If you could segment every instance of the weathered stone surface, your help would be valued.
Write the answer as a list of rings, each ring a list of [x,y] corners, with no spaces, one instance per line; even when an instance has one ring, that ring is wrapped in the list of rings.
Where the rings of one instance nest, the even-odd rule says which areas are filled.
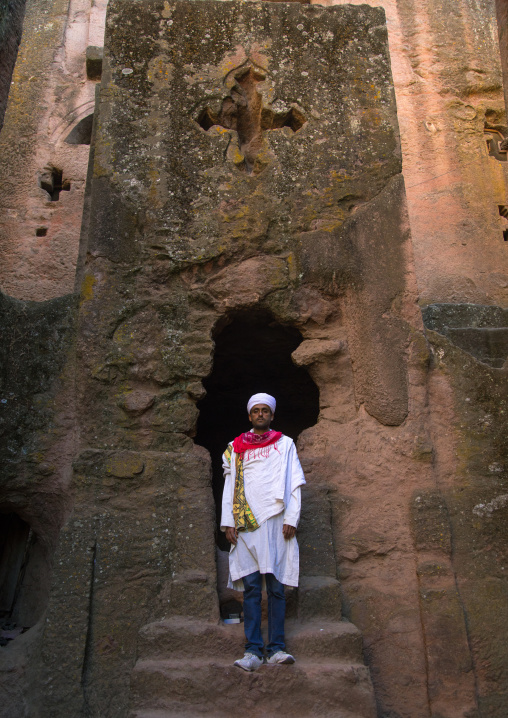
[[[75,447],[72,369],[77,307],[76,297],[70,296],[44,303],[24,302],[0,295],[0,310],[0,445],[2,458],[0,473],[0,506],[3,514],[14,514],[25,522],[32,532],[26,544],[22,546],[23,568],[10,577],[9,538],[3,533],[4,545],[1,581],[14,580],[16,587],[13,606],[1,606],[14,624],[31,629],[0,650],[0,682],[2,693],[1,715],[16,718],[30,714],[36,692],[35,672],[45,610],[50,592],[51,567],[58,534],[70,505],[69,480],[69,467]]]
[[[135,390],[128,393],[122,400],[120,404],[121,408],[128,414],[131,416],[137,416],[143,414],[150,408],[151,408],[154,402],[154,394],[148,391],[139,390]]]
[[[435,0],[424,0],[416,5],[412,0],[322,0],[322,4],[381,6],[387,14],[391,61],[402,132],[401,141],[419,288],[424,302],[469,301],[506,305],[508,282],[502,233],[507,225],[498,208],[506,203],[507,164],[490,157],[485,150],[484,129],[486,124],[506,127],[501,71],[506,65],[505,9],[503,2],[467,3],[460,6],[453,0],[436,4]],[[106,2],[99,0],[90,9],[84,2],[29,5],[19,61],[12,88],[6,138],[1,151],[0,188],[5,186],[1,205],[7,209],[4,230],[8,239],[2,247],[6,261],[0,271],[3,288],[17,298],[46,299],[72,290],[76,256],[75,247],[78,236],[88,151],[67,153],[58,132],[47,139],[55,125],[68,135],[79,120],[81,111],[92,112],[95,81],[86,81],[84,57],[88,45],[101,47]],[[41,170],[49,156],[55,167],[63,164],[77,188],[61,207],[49,206],[28,179]],[[32,238],[37,230],[45,227],[52,242]],[[502,63],[499,56],[498,30],[501,34]],[[360,134],[352,146],[363,142]],[[496,9],[500,19],[496,28]]]
[[[362,664],[361,636],[351,623],[318,620],[305,624],[290,620],[285,623],[288,648],[298,656],[307,655],[307,660],[299,659],[297,665],[275,670],[266,665],[253,675],[231,669],[231,663],[242,651],[244,639],[242,625],[219,625],[190,618],[177,617],[145,625],[140,632],[140,655],[132,675],[133,716],[161,715],[168,713],[195,715],[201,704],[207,703],[206,714],[215,716],[241,710],[241,705],[250,706],[255,710],[270,713],[275,705],[278,712],[290,710],[297,715],[307,715],[311,712],[331,716],[345,716],[371,718],[375,713],[369,679]],[[186,672],[185,666],[194,668],[193,672]]]
[[[313,483],[302,490],[303,502],[299,539],[300,549],[300,569],[303,576],[324,576],[336,579],[336,562],[334,553],[333,538],[331,526],[331,507],[326,486],[318,486]]]
[[[504,364],[508,357],[508,311],[500,307],[469,304],[443,304],[427,306],[422,312],[425,324],[428,328],[447,336],[453,343],[479,360],[495,368],[501,368]]]
[[[442,334],[449,328],[504,328],[508,322],[508,310],[495,306],[478,305],[469,303],[461,304],[446,304],[431,304],[422,309],[423,319],[426,327]]]
[[[300,15],[310,23],[304,52],[294,56],[290,65],[282,62],[288,46],[271,43],[268,55],[262,47],[271,30],[261,27],[261,17],[247,5],[242,12],[259,36],[258,45],[233,51],[243,36],[221,20],[212,48],[201,42],[199,27],[208,22],[209,7],[200,5],[194,24],[185,23],[189,41],[176,59],[171,25],[160,25],[170,44],[162,55],[146,33],[155,31],[154,18],[144,20],[145,44],[133,50],[128,60],[146,63],[146,77],[126,66],[129,41],[122,31],[112,36],[104,88],[95,163],[90,234],[92,255],[116,262],[137,262],[144,257],[141,271],[130,279],[126,295],[138,292],[162,261],[167,277],[192,263],[205,266],[205,271],[193,275],[187,288],[199,300],[213,304],[218,311],[251,306],[284,290],[292,292],[307,283],[334,295],[347,289],[355,372],[358,398],[383,422],[400,424],[407,411],[407,390],[402,356],[407,333],[389,307],[404,287],[405,218],[397,217],[393,234],[393,207],[376,219],[381,233],[385,232],[385,264],[380,264],[349,228],[341,241],[340,228],[352,211],[370,200],[400,167],[393,124],[393,111],[389,77],[381,66],[369,68],[370,77],[387,101],[373,103],[370,114],[359,110],[372,87],[358,87],[347,77],[354,63],[370,62],[361,48],[366,43],[371,57],[384,43],[383,31],[355,34],[355,57],[341,63],[337,78],[330,81],[326,93],[310,80],[316,70],[311,61],[311,44],[320,42],[323,10],[294,7],[283,10],[290,27]],[[236,141],[236,132],[228,128],[220,136],[199,126],[200,111],[212,112],[222,96],[226,97],[235,78],[249,76],[254,63],[260,63],[261,75],[254,82],[266,107],[287,107],[287,112],[307,107],[304,124],[295,132],[289,128],[265,133],[258,138],[268,158],[259,173],[238,172],[222,150]],[[133,356],[122,337],[139,344],[139,332],[147,331],[151,321],[141,307],[113,337],[122,344],[123,359],[109,353],[105,363],[100,362],[93,371],[99,379],[119,375],[173,382],[179,374],[169,371],[165,378],[140,370],[140,357]],[[136,104],[117,103],[112,87],[133,98],[146,93],[170,112],[156,120],[162,127],[172,118],[163,135],[179,168],[177,172],[158,154],[156,177],[148,182],[151,120]],[[352,154],[347,140],[354,115],[368,138],[379,122],[375,139],[363,143],[361,164]],[[360,326],[364,320],[383,323],[374,347],[364,347],[371,330],[354,339],[354,326]],[[172,296],[181,307],[180,322],[192,311],[175,277]],[[312,227],[319,226],[323,241],[344,246],[344,258],[317,245]],[[330,111],[331,103],[343,104],[343,88],[348,84],[355,88],[340,113]],[[333,16],[349,38],[349,11],[343,10]],[[316,186],[314,197],[287,177],[307,176],[306,186]],[[180,5],[170,12],[173,24],[182,23],[186,8]],[[132,113],[131,126],[138,128],[132,137],[125,135],[124,113]],[[173,332],[173,362],[179,355],[176,344],[187,341],[180,328],[181,339]],[[118,176],[107,169],[113,151],[119,163]],[[168,103],[175,93],[184,98],[176,113]],[[120,176],[137,190],[125,193],[115,177]],[[150,182],[155,192],[148,215],[145,208]],[[258,244],[263,254],[250,258],[249,242]],[[200,53],[205,52],[207,69],[199,75]],[[379,297],[383,285],[387,303],[367,299],[370,295]],[[292,42],[296,49],[302,41],[298,28]],[[240,253],[248,254],[242,262],[228,262]],[[391,267],[392,284],[385,281],[386,266]],[[358,255],[356,264],[347,258],[351,250]],[[178,362],[176,372],[183,373],[188,368]],[[195,69],[185,76],[186,61]],[[222,19],[226,6],[215,8]],[[182,425],[183,434],[192,431],[190,425]],[[394,205],[401,203],[390,190]],[[380,20],[372,14],[373,28]],[[220,67],[226,61],[229,75]],[[315,272],[309,262],[318,261]],[[373,279],[378,271],[380,286]],[[389,360],[388,347],[395,353]]]
[[[127,714],[130,669],[136,656],[137,631],[143,625],[166,613],[218,618],[213,540],[214,520],[208,471],[202,451],[197,448],[190,454],[150,453],[86,451],[75,461],[74,491],[77,498],[72,517],[62,532],[54,571],[52,591],[43,646],[42,683],[64,664],[70,669],[56,683],[51,692],[44,691],[37,701],[43,714],[78,715],[79,710],[104,712],[104,706],[115,697],[107,711],[108,715],[121,717]],[[62,623],[66,628],[62,637]]]
[[[451,540],[448,515],[446,506],[442,495],[431,493],[419,492],[413,499],[411,510],[411,523],[415,547],[418,551],[427,550],[437,550],[442,551],[448,556],[451,550]]]
[[[506,246],[502,237],[508,223],[499,215],[499,207],[507,203],[507,163],[490,157],[485,148],[484,130],[486,122],[506,125],[496,14],[496,8],[505,17],[504,2],[458,3],[453,0],[425,0],[415,3],[410,0],[368,0],[368,4],[382,6],[386,12],[390,38],[391,61],[401,130],[401,141],[416,274],[422,303],[448,302],[508,305],[508,274],[506,270]],[[365,0],[332,0],[333,4],[348,2],[361,5]]]
[[[453,541],[450,553],[450,564],[437,561],[444,571],[444,578],[428,578],[430,584],[435,583],[438,592],[424,601],[436,622],[435,610],[438,603],[450,601],[448,625],[441,627],[457,646],[465,646],[465,636],[470,647],[471,663],[477,686],[479,712],[501,717],[505,709],[507,687],[505,650],[506,640],[505,627],[497,617],[506,612],[505,544],[506,510],[502,498],[506,492],[507,445],[506,440],[506,406],[508,391],[506,371],[488,367],[461,350],[440,334],[429,332],[433,353],[433,366],[430,383],[436,434],[435,446],[442,491],[441,507],[445,508]],[[450,656],[444,664],[435,673],[434,683],[449,679]],[[466,651],[459,648],[464,674],[469,670]],[[464,614],[465,627],[460,629],[459,615]],[[457,630],[463,631],[464,639],[457,640]],[[446,581],[447,571],[453,571],[453,579]],[[461,685],[456,677],[455,684]]]
[[[37,453],[44,450],[43,435],[50,433],[55,421],[52,400],[59,388],[57,384],[67,361],[74,336],[77,304],[76,298],[72,295],[42,304],[33,302],[23,302],[0,295],[0,322],[2,341],[0,348],[0,374],[1,447],[3,459],[1,463],[2,487],[17,475],[19,463],[28,460],[36,466],[44,462],[43,455]],[[48,446],[52,439],[48,436]]]
[[[81,645],[82,696],[70,670],[66,681],[41,699],[46,712],[67,711],[79,699],[86,712],[101,706],[111,716],[123,716],[128,708],[129,668],[136,654],[137,628],[164,615],[207,616],[217,611],[209,457],[192,444],[197,418],[196,402],[212,363],[212,331],[246,309],[261,312],[262,321],[302,327],[309,341],[321,339],[334,350],[322,352],[311,368],[323,386],[331,377],[340,377],[340,385],[323,391],[323,422],[345,422],[356,415],[353,389],[373,358],[358,348],[353,370],[349,353],[350,332],[341,317],[342,299],[376,324],[379,311],[399,316],[395,295],[406,290],[404,245],[408,239],[403,221],[382,230],[393,271],[385,290],[387,304],[368,303],[371,262],[368,247],[359,245],[359,263],[350,271],[337,253],[326,257],[327,273],[332,261],[337,271],[320,278],[300,240],[305,233],[319,231],[345,245],[346,255],[357,241],[354,233],[340,234],[356,206],[371,206],[400,171],[394,107],[382,13],[374,9],[325,11],[311,6],[179,2],[165,6],[119,2],[111,7],[96,133],[88,226],[88,256],[82,282],[79,324],[77,386],[83,452],[75,462],[72,538],[78,549],[74,557],[65,533],[48,615],[52,628],[44,647],[46,677],[65,664],[65,641],[59,638],[54,617],[77,614],[75,642]],[[302,518],[302,581],[297,610],[302,619],[340,620],[341,606],[327,485],[317,481],[309,489],[308,511]],[[93,565],[83,566],[91,544],[95,551],[87,617],[80,602],[65,604],[60,571],[86,577]],[[381,370],[376,391],[398,395],[377,411],[382,421],[400,423],[408,406],[402,361],[402,382],[387,390]],[[222,108],[244,92],[247,112],[237,103],[234,126]],[[378,348],[395,341],[390,319],[380,328]],[[370,686],[362,677],[363,715],[372,713]],[[255,115],[261,103],[273,129],[262,132]],[[323,66],[336,68],[325,82],[315,62],[316,52]],[[318,701],[318,684],[311,677],[308,701]],[[365,140],[353,153],[350,138],[359,131]],[[207,125],[211,118],[229,125],[220,131]],[[156,666],[145,680],[159,686]],[[133,698],[144,669],[133,675]],[[202,27],[213,27],[213,38],[203,37]],[[344,408],[336,397],[348,398]]]
[[[292,359],[297,366],[308,366],[316,363],[321,359],[335,356],[345,349],[344,343],[339,340],[308,340],[301,343],[297,349],[292,354]]]
[[[36,3],[27,3],[19,52],[10,87],[9,100],[0,137],[0,248],[2,255],[0,270],[2,291],[19,299],[41,301],[59,297],[73,291],[89,148],[89,144],[67,144],[65,140],[80,121],[93,113],[96,81],[86,80],[85,58],[86,46],[93,35],[91,18],[99,7],[106,8],[103,0],[94,3],[93,9],[78,0],[44,0]],[[54,176],[53,183],[62,190],[50,196],[39,179],[48,174]],[[9,3],[14,12],[21,9],[19,2]]]
[[[16,2],[10,2],[3,0],[0,4],[0,130],[3,124],[3,120],[14,67],[21,37],[25,5],[24,0],[19,0]]]
[[[346,294],[345,318],[348,329],[349,346],[355,374],[355,388],[357,401],[364,404],[368,412],[382,423],[388,425],[400,425],[408,413],[408,393],[405,354],[409,341],[409,327],[397,306],[402,304],[405,292],[409,289],[405,268],[404,245],[409,237],[409,226],[406,211],[404,187],[402,177],[396,177],[368,205],[361,208],[344,225],[344,234],[361,258],[361,266]],[[373,223],[376,229],[375,238],[372,233]]]
[[[139,456],[134,456],[127,452],[123,452],[110,457],[106,464],[106,472],[117,478],[130,478],[140,474],[144,471],[145,465],[144,461]]]
[[[435,353],[429,374],[429,358],[416,307],[389,66],[380,10],[223,3],[115,4],[110,25],[111,48],[103,86],[79,323],[79,367],[76,376],[83,452],[76,462],[75,511],[61,537],[45,640],[46,679],[67,672],[54,693],[47,689],[40,706],[66,718],[81,709],[122,716],[129,710],[127,689],[140,621],[158,621],[168,612],[216,614],[208,458],[192,445],[203,381],[212,367],[213,343],[225,324],[264,311],[266,322],[299,329],[304,341],[295,354],[320,389],[318,422],[299,437],[312,511],[301,519],[302,567],[301,616],[317,618],[342,612],[362,629],[380,712],[392,716],[502,715],[506,704],[505,614],[505,370],[481,365],[446,339],[427,332]],[[499,74],[495,60],[480,74],[485,55],[492,55],[492,5],[375,0],[385,6],[390,20],[416,260],[423,301],[486,302],[480,314],[501,313],[507,287],[498,204],[505,201],[504,169],[484,152],[483,125],[501,123]],[[44,228],[38,203],[21,219],[17,213],[28,195],[26,181],[16,184],[19,176],[53,175],[44,164],[35,171],[20,163],[11,123],[4,145],[4,165],[17,168],[2,187],[10,213],[5,232],[8,261],[2,267],[8,285],[33,297],[60,291],[72,273],[69,233],[26,241],[34,229],[45,229],[47,219],[67,216],[52,206],[44,193]],[[176,666],[155,663],[135,671],[133,685],[165,695],[166,680],[181,681],[181,655]],[[335,701],[330,684],[305,670],[286,680],[289,693],[306,685],[307,713],[317,711],[309,696],[320,691]],[[448,337],[466,349],[500,333],[480,324],[449,325]],[[6,671],[18,670],[17,700],[24,712],[37,704],[28,685],[26,652],[18,661],[7,653]],[[30,476],[47,490],[57,463],[40,431],[34,444],[42,448]],[[237,99],[243,93],[254,99],[257,86],[265,108],[265,134],[252,117],[246,124]],[[196,672],[218,685],[230,669],[199,660]],[[196,530],[197,545],[187,548],[190,512],[206,512]],[[163,516],[181,521],[161,546],[151,540],[165,530]],[[43,32],[59,36],[65,23],[58,3],[53,9],[58,20]],[[43,69],[32,75],[33,61],[18,76],[40,84]],[[69,491],[58,494],[59,521],[69,507]],[[24,98],[12,106],[15,123],[27,108]],[[236,103],[237,133],[224,108]],[[99,574],[95,596],[91,576],[94,551]],[[500,361],[488,345],[476,356]],[[23,249],[12,241],[12,226],[23,235]],[[68,436],[75,430],[60,405]],[[203,686],[192,686],[192,695],[206,696]],[[193,710],[183,701],[167,710]],[[361,677],[369,711],[370,687]],[[328,673],[343,688],[340,670]],[[33,27],[38,26],[38,8],[31,8]],[[39,120],[26,123],[25,140]]]
[[[275,703],[277,711],[290,710],[291,714],[303,718],[313,711],[336,718],[347,715],[357,718],[374,718],[376,710],[372,695],[370,678],[364,665],[350,665],[328,660],[324,663],[302,661],[283,670],[274,670],[269,666],[262,666],[255,674],[235,671],[230,668],[230,662],[218,657],[212,662],[206,662],[199,658],[189,663],[194,670],[186,674],[182,668],[182,655],[162,661],[139,661],[134,668],[132,679],[132,690],[135,704],[142,704],[132,715],[141,718],[152,715],[176,714],[183,716],[196,715],[196,707],[207,703],[207,714],[216,718],[227,713],[235,713],[247,707],[267,713],[271,711],[274,704],[274,696],[278,697]],[[247,700],[238,698],[245,694],[249,696]],[[144,708],[147,699],[150,708]]]

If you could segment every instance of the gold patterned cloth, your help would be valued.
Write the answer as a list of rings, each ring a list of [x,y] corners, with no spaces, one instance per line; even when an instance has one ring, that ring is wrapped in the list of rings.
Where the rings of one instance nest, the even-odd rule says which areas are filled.
[[[260,527],[246,499],[245,493],[244,476],[244,468],[243,464],[244,458],[244,454],[235,454],[235,485],[233,501],[233,514],[235,522],[235,526],[238,531],[254,531]],[[233,446],[229,444],[224,455],[230,464]]]

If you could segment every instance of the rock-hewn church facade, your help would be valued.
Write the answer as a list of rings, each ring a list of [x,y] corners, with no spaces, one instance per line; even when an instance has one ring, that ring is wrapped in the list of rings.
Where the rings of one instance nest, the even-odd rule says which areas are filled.
[[[505,718],[508,704],[508,191],[507,184],[508,0],[358,0],[315,3],[220,0],[109,0],[0,1],[0,422],[0,715],[4,718],[156,718],[224,714],[247,710],[259,715],[335,716],[344,718]],[[246,398],[257,390],[277,396],[276,427],[296,439],[307,481],[299,535],[301,586],[288,592],[287,642],[298,662],[247,674],[231,666],[242,653],[242,627],[223,623],[230,613],[241,611],[241,596],[226,589],[227,547],[217,527],[222,450],[244,426]]]

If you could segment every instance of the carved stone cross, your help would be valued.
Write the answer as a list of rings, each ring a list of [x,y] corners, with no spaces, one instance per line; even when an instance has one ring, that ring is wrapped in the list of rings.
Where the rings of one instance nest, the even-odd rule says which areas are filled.
[[[305,124],[306,119],[301,112],[294,108],[278,113],[271,108],[263,106],[263,99],[256,86],[266,79],[260,70],[249,67],[235,75],[235,83],[230,93],[223,101],[219,113],[214,113],[209,107],[205,107],[200,113],[197,119],[198,124],[206,131],[216,125],[237,132],[238,144],[238,156],[234,160],[237,167],[249,174],[258,174],[268,162],[263,157],[266,153],[263,132],[288,127],[295,133]]]

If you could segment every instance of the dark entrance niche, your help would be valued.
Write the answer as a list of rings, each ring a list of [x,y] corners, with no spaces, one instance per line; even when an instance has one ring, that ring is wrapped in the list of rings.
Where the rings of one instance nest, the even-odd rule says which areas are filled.
[[[207,391],[206,397],[197,404],[200,411],[195,442],[209,450],[212,459],[213,487],[217,519],[219,524],[224,480],[222,472],[222,454],[231,440],[240,433],[251,428],[247,415],[246,403],[252,394],[263,391],[271,394],[277,399],[277,409],[272,427],[296,440],[302,430],[316,424],[319,412],[319,390],[305,369],[292,364],[291,354],[303,340],[299,330],[277,323],[268,312],[250,312],[230,314],[219,322],[214,333],[215,346],[213,372],[203,383]],[[229,548],[223,534],[218,532],[218,545],[223,551]]]
[[[8,505],[0,506],[0,645],[4,645],[18,635],[36,624],[44,612],[49,595],[51,571],[51,557],[54,551],[54,544],[41,537],[35,530]]]
[[[91,143],[93,120],[93,113],[80,120],[77,124],[66,137],[65,143],[75,145],[90,145]]]
[[[30,544],[32,539],[30,526],[15,513],[0,513],[0,627],[14,632],[17,624],[17,610],[26,569]],[[2,629],[2,634],[7,633]]]

